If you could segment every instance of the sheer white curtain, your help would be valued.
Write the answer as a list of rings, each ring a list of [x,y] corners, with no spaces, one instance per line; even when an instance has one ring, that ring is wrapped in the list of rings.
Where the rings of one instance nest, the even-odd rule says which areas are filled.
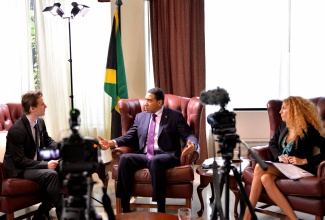
[[[31,36],[29,6],[29,0],[2,0],[1,3],[2,11],[0,14],[1,25],[0,44],[0,62],[1,70],[0,103],[4,104],[10,102],[21,102],[21,94],[34,89],[32,56],[31,45]]]
[[[219,86],[226,89],[229,93],[231,101],[228,107],[235,108],[265,108],[267,100],[283,96],[287,91],[279,88],[282,82],[281,78],[283,74],[288,74],[289,44],[289,15],[288,0],[233,0],[225,1],[205,0],[205,9],[206,63],[206,81],[207,89],[213,89]]]
[[[231,100],[229,104],[230,108],[265,108],[268,99],[283,99],[290,95],[297,95],[307,98],[322,96],[320,92],[325,78],[325,4],[325,0],[233,0],[225,1],[205,0],[206,28],[206,50],[207,88],[212,89],[220,86],[228,90]]]
[[[110,3],[100,3],[95,0],[89,0],[85,1],[78,1],[79,4],[84,4],[90,7],[89,12],[83,17],[79,15],[70,21],[71,27],[72,65],[73,75],[74,108],[79,109],[81,113],[81,124],[80,133],[85,136],[91,136],[96,137],[99,135],[110,138],[110,103],[109,96],[105,94],[103,89],[107,55],[111,28],[111,14]],[[70,81],[69,44],[68,19],[64,19],[44,16],[42,11],[45,7],[53,5],[56,1],[48,0],[46,1],[36,1],[37,21],[37,32],[39,48],[40,73],[41,77],[41,85],[48,108],[46,114],[46,120],[47,126],[53,137],[59,140],[69,135],[69,113],[71,109],[70,88]],[[64,12],[63,17],[69,17],[72,8],[71,4],[72,0],[59,1]],[[110,151],[106,151],[102,154],[104,162],[110,161]]]
[[[290,58],[290,82],[289,86],[291,95],[299,95],[308,98],[320,96],[324,96],[323,91],[325,76],[325,0],[291,0],[291,34],[290,43],[291,47]]]

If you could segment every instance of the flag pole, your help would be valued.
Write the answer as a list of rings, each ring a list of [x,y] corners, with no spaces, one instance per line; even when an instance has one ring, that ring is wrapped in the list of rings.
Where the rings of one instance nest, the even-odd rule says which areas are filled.
[[[119,26],[120,32],[120,36],[122,32],[121,29],[121,13],[120,8],[123,3],[122,4],[122,0],[116,0],[115,6],[116,5],[117,5],[118,11]]]

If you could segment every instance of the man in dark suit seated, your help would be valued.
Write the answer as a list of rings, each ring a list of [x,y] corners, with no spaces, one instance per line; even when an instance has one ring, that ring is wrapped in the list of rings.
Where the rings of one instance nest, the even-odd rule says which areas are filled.
[[[58,173],[55,170],[59,163],[58,160],[43,161],[38,150],[41,148],[57,148],[58,144],[48,135],[44,120],[39,117],[44,116],[47,107],[43,99],[42,91],[30,91],[23,95],[21,101],[23,112],[23,116],[18,120],[15,123],[8,132],[7,137],[6,150],[3,163],[5,167],[9,177],[15,177],[22,178],[34,181],[43,186],[45,190],[44,197],[41,204],[38,209],[36,214],[32,219],[49,219],[49,212],[53,204],[57,209],[57,215],[61,215],[59,213],[64,199],[60,193],[61,189],[61,185]]]
[[[180,139],[187,143],[187,147],[183,152],[184,155],[191,153],[195,150],[199,150],[197,139],[194,135],[191,129],[186,122],[181,112],[164,107],[164,92],[159,88],[153,88],[148,91],[145,97],[145,111],[137,114],[134,123],[126,134],[113,140],[107,140],[99,136],[99,142],[103,150],[120,146],[131,146],[136,147],[136,153],[123,154],[120,158],[118,164],[118,180],[116,193],[116,197],[121,199],[123,212],[130,212],[130,199],[132,187],[133,177],[136,171],[143,168],[148,168],[152,178],[153,192],[152,200],[157,202],[158,208],[158,212],[165,212],[166,188],[166,170],[180,165],[180,160],[181,150]]]

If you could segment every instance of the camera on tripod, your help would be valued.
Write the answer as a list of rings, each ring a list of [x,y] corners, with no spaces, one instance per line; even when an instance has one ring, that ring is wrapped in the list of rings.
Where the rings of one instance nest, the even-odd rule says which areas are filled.
[[[62,162],[60,166],[61,171],[65,173],[81,173],[85,172],[92,173],[98,169],[99,163],[100,150],[98,140],[92,137],[82,137],[78,132],[80,125],[80,111],[76,109],[72,109],[70,112],[70,118],[69,122],[72,133],[70,137],[63,139],[61,144],[60,155]]]
[[[91,194],[94,183],[92,179],[92,174],[97,170],[99,166],[100,150],[98,140],[92,137],[84,137],[79,134],[80,120],[80,111],[76,109],[72,109],[70,112],[70,116],[69,123],[72,134],[68,137],[63,139],[59,145],[59,149],[42,149],[41,154],[44,160],[54,160],[59,159],[60,163],[60,170],[63,181],[63,185],[67,186],[69,197],[65,199],[61,215],[61,219],[79,219],[83,220],[90,219],[102,219],[97,216],[91,202]]]
[[[209,90],[206,92],[201,92],[200,100],[203,104],[220,105],[221,109],[217,112],[208,115],[207,121],[211,126],[213,135],[217,135],[216,141],[218,141],[220,149],[217,153],[221,153],[225,163],[219,169],[215,158],[212,166],[213,172],[213,181],[214,191],[216,199],[213,206],[213,212],[211,216],[211,220],[217,220],[220,216],[220,220],[229,219],[229,186],[230,182],[229,177],[231,170],[236,181],[240,191],[241,209],[241,214],[239,219],[242,219],[245,208],[245,204],[248,206],[254,220],[257,219],[256,215],[247,195],[241,181],[241,163],[239,164],[240,170],[239,172],[236,167],[231,164],[233,160],[234,153],[237,143],[244,143],[249,152],[265,171],[267,170],[267,166],[259,157],[245,142],[241,141],[239,137],[236,133],[236,122],[235,118],[236,114],[225,109],[226,104],[230,101],[229,95],[225,89],[217,87],[215,90]],[[221,198],[224,184],[226,186],[225,205],[224,203],[225,213],[223,213]],[[241,158],[239,154],[237,158]],[[221,176],[219,179],[219,171]],[[214,150],[214,156],[215,154],[215,148]]]
[[[217,136],[216,142],[218,141],[220,149],[217,153],[221,153],[223,157],[227,157],[233,158],[233,150],[236,148],[236,144],[240,142],[239,137],[236,133],[236,113],[228,111],[225,107],[230,100],[229,95],[226,90],[218,87],[214,90],[209,90],[205,92],[201,92],[200,98],[201,102],[205,104],[218,105],[221,107],[219,111],[208,115],[207,122],[211,125],[212,133]]]
[[[68,189],[69,197],[66,201],[62,211],[61,219],[102,219],[97,216],[91,202],[91,193],[94,183],[91,175],[99,168],[99,160],[100,150],[98,141],[94,138],[90,137],[82,137],[78,132],[80,125],[80,111],[76,109],[72,109],[70,112],[70,118],[69,122],[72,133],[69,138],[64,138],[61,143],[60,156],[62,160],[60,164],[60,169],[63,174],[67,174],[64,183]]]

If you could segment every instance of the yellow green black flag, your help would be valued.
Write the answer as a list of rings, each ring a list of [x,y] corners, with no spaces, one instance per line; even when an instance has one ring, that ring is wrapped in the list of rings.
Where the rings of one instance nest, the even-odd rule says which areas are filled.
[[[121,135],[121,118],[119,109],[117,104],[119,100],[124,98],[128,98],[128,92],[125,71],[123,55],[121,39],[120,26],[118,12],[117,8],[114,13],[114,16],[111,33],[107,59],[105,81],[104,86],[104,90],[112,99],[112,106],[111,110],[112,114],[111,135],[111,138],[115,138]]]

